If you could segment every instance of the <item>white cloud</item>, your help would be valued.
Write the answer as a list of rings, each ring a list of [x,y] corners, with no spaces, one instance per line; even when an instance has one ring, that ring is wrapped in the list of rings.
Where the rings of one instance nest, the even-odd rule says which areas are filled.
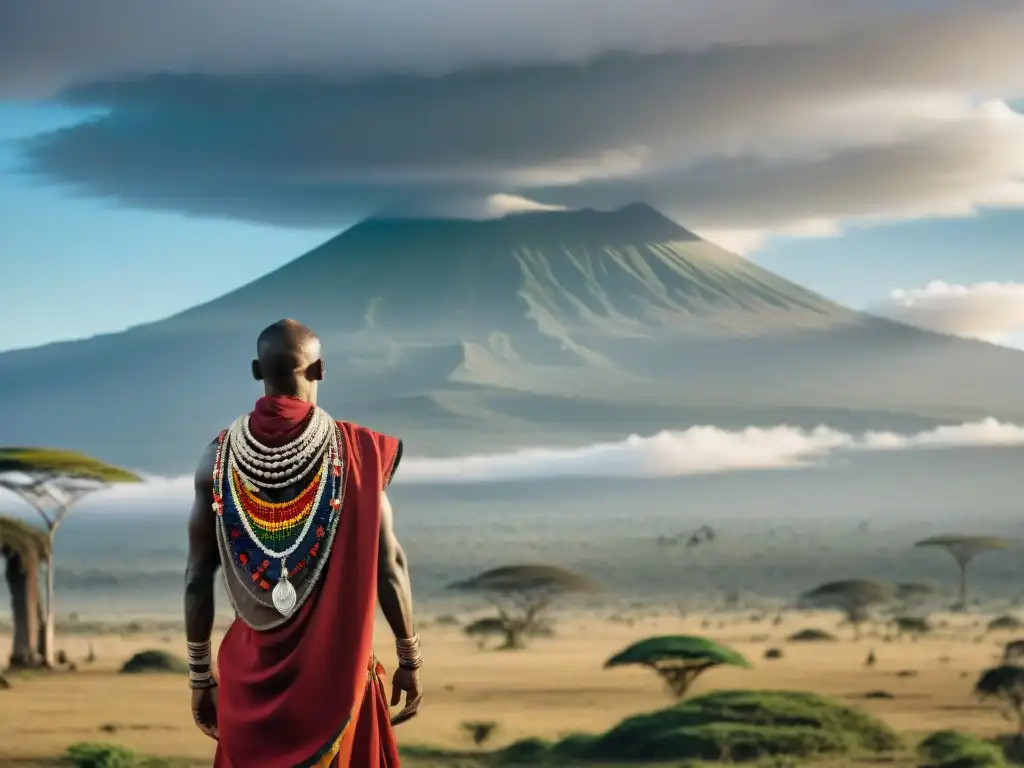
[[[496,194],[488,197],[485,202],[485,210],[488,215],[495,216],[500,216],[512,213],[551,211],[564,210],[561,206],[546,205],[518,195]]]
[[[915,326],[952,335],[985,340],[994,343],[1005,343],[1014,332],[1024,329],[1024,283],[1004,282],[986,282],[967,285],[950,284],[936,279],[922,288],[893,290],[887,299],[868,307],[871,312]]]
[[[538,447],[511,452],[436,459],[409,456],[403,460],[395,482],[402,485],[479,484],[546,478],[585,477],[668,477],[759,470],[786,469],[809,466],[841,453],[1024,445],[1024,427],[991,419],[945,427],[909,434],[875,431],[855,435],[823,426],[808,431],[784,425],[768,428],[749,427],[735,432],[711,426],[698,426],[679,431],[667,430],[645,437],[633,435],[623,440],[580,447]],[[171,479],[152,478],[142,486],[120,486],[96,494],[83,503],[100,507],[161,501],[187,505],[194,485],[191,476]]]

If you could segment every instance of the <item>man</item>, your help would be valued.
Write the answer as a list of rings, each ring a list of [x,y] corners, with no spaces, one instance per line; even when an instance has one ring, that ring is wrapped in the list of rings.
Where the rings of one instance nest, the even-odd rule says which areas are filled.
[[[185,594],[185,612],[194,720],[202,731],[218,741],[215,768],[394,768],[399,765],[392,725],[415,715],[422,695],[418,672],[422,659],[414,629],[408,565],[393,531],[392,511],[385,492],[401,459],[402,442],[348,422],[336,422],[314,403],[325,370],[318,338],[295,320],[281,320],[260,333],[252,374],[265,385],[265,397],[206,448],[195,475],[195,498],[189,522],[189,549]],[[398,662],[392,681],[392,707],[406,694],[405,709],[392,721],[382,679],[383,669],[372,655],[373,625],[377,600],[395,636]],[[236,617],[220,645],[216,670],[212,661],[210,638],[214,620],[213,577],[221,564]]]

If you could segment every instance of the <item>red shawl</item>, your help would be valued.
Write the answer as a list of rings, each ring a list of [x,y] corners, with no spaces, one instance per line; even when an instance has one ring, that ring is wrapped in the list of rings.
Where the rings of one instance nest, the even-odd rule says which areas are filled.
[[[302,768],[315,765],[340,742],[340,751],[332,765],[348,768],[398,768],[399,762],[380,670],[371,664],[375,609],[381,489],[387,486],[400,445],[398,440],[347,422],[340,422],[346,460],[344,505],[330,557],[312,594],[290,620],[278,628],[260,633],[236,618],[219,648],[219,742],[214,768]],[[249,425],[254,437],[267,445],[282,445],[300,434],[313,406],[296,398],[264,397],[257,402]]]

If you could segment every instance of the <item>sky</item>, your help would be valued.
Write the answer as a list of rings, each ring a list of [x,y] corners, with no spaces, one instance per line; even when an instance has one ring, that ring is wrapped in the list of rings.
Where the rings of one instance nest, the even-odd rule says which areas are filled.
[[[124,329],[214,298],[290,260],[367,215],[378,213],[484,216],[528,205],[610,208],[645,200],[693,230],[842,303],[941,331],[1020,346],[1024,341],[1024,100],[1024,2],[921,0],[520,0],[300,0],[285,4],[270,0],[78,0],[57,12],[36,0],[7,0],[0,10],[0,350]]]

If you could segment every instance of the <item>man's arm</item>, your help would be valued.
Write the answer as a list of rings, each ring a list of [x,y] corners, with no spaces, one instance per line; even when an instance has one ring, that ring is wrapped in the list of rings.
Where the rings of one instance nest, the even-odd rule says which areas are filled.
[[[209,642],[214,624],[214,578],[221,561],[216,536],[216,517],[213,508],[213,468],[218,445],[215,441],[205,450],[195,474],[194,484],[195,494],[188,524],[188,535],[189,543],[185,582],[185,625],[187,641],[195,644]]]
[[[394,532],[393,513],[387,493],[382,491],[377,583],[378,598],[381,609],[396,639],[401,640],[414,637],[414,628],[411,583],[406,556]]]

